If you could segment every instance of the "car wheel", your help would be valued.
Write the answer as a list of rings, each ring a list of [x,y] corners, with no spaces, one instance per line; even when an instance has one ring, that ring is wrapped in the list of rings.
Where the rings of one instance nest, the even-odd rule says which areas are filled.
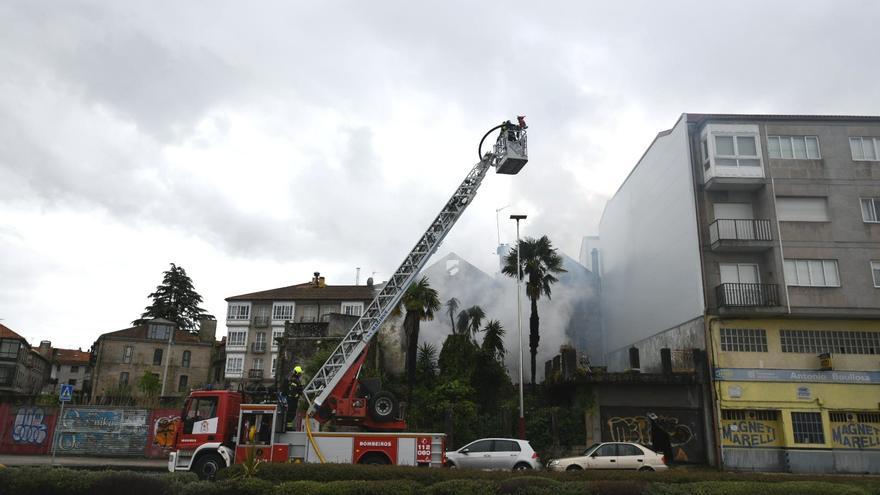
[[[566,471],[582,471],[583,469],[581,466],[577,465],[571,465],[566,468]]]
[[[639,472],[653,472],[655,471],[652,467],[648,466],[643,466],[638,469]]]
[[[218,471],[226,466],[225,462],[221,456],[215,453],[207,453],[200,456],[193,465],[192,470],[201,480],[214,480]]]
[[[390,460],[386,456],[382,454],[376,453],[371,453],[366,455],[360,459],[359,464],[368,465],[387,465],[391,464]]]
[[[456,469],[459,467],[453,462],[447,462],[445,466],[446,467],[452,469]]]
[[[516,464],[513,468],[514,471],[520,471],[531,470],[532,466],[530,464],[523,462],[521,462]]]

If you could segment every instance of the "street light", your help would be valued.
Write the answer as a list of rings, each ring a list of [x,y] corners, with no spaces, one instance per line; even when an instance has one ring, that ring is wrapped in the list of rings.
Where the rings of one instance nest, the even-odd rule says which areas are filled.
[[[526,219],[527,215],[510,215],[510,219],[516,220],[516,238],[517,260],[517,317],[519,348],[518,352],[519,358],[519,420],[518,424],[519,438],[525,440],[524,402],[523,383],[523,350],[522,327],[521,294],[521,290],[522,270],[520,258],[520,220]]]

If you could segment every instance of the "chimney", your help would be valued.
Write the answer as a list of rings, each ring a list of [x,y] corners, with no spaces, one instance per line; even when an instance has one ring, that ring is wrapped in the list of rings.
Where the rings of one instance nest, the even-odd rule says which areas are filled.
[[[594,274],[599,275],[599,253],[598,248],[593,248],[591,251],[591,269]]]
[[[367,287],[371,289],[373,289],[374,285],[374,281],[372,277],[369,277],[366,282]]]
[[[216,333],[216,320],[202,319],[199,323],[199,341],[202,342],[212,343],[215,341]]]
[[[47,358],[51,358],[52,354],[51,341],[44,340],[40,342],[37,352],[41,355]]]
[[[318,277],[318,287],[320,288],[324,288],[326,284],[325,283],[325,277],[321,276],[322,277]]]
[[[315,287],[317,287],[319,286],[319,282],[320,272],[317,272],[317,271],[313,273],[312,285]]]

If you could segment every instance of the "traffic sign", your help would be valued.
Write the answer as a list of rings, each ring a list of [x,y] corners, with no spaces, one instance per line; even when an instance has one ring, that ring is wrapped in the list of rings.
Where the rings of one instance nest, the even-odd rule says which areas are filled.
[[[71,401],[73,392],[73,386],[68,384],[62,384],[61,387],[59,399],[62,402],[66,402]]]

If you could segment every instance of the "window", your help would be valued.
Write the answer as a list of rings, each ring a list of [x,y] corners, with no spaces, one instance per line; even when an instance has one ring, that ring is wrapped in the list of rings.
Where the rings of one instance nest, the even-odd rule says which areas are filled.
[[[783,159],[820,159],[818,138],[814,136],[768,136],[768,154],[770,158]]]
[[[148,329],[148,338],[155,340],[169,340],[171,333],[171,328],[169,325],[157,324],[149,324]]]
[[[853,161],[877,161],[880,157],[880,138],[872,137],[850,137],[850,144]]]
[[[266,333],[264,332],[257,332],[255,336],[255,343],[259,346],[265,347],[266,339]]]
[[[618,444],[618,456],[640,456],[644,455],[640,448],[634,445],[628,444]]]
[[[359,316],[363,313],[363,302],[342,302],[342,313],[346,315]]]
[[[520,446],[517,442],[509,440],[494,440],[493,451],[496,452],[520,452],[521,450]]]
[[[829,418],[831,423],[847,423],[851,422],[864,423],[880,423],[880,413],[864,412],[857,412],[853,411],[849,412],[844,412],[837,411],[833,412],[829,412]]]
[[[273,320],[292,320],[293,318],[294,305],[291,302],[290,304],[284,303],[276,303],[273,307],[273,314],[272,316]]]
[[[12,385],[14,380],[15,372],[15,368],[11,366],[0,366],[0,385],[7,386]]]
[[[702,163],[704,164],[704,168],[708,169],[710,164],[709,161],[709,155],[707,139],[705,137],[701,139],[701,155]]]
[[[192,434],[195,423],[217,417],[217,403],[218,399],[215,396],[210,398],[200,398],[194,399],[188,405],[183,424],[183,433],[188,434]]]
[[[867,223],[876,223],[880,222],[880,198],[863,198],[861,202],[863,221]]]
[[[780,333],[782,352],[817,354],[828,352],[844,354],[857,354],[872,355],[880,353],[880,332],[854,331],[804,330],[792,330],[782,329]]]
[[[827,198],[823,197],[776,197],[776,207],[779,221],[808,222],[826,222],[831,220],[828,213]]]
[[[271,367],[270,372],[272,377],[274,377],[277,370],[277,357],[273,356],[271,362]]]
[[[161,365],[162,361],[163,351],[162,349],[155,349],[154,352],[153,361],[153,365]]]
[[[119,378],[119,385],[122,386],[127,386],[129,383],[129,372],[121,372]]]
[[[715,162],[716,166],[760,166],[761,162],[758,156],[755,136],[733,136],[715,135]]]
[[[303,322],[312,322],[317,321],[318,311],[318,307],[314,305],[308,305],[302,307],[302,311],[301,320]]]
[[[227,347],[233,347],[237,346],[241,347],[246,345],[246,331],[234,331],[230,330],[228,333]]]
[[[231,356],[227,356],[226,373],[228,375],[241,375],[243,368],[243,357]]]
[[[76,386],[77,382],[77,380],[75,379],[69,379],[68,381],[68,385],[75,386]]]
[[[784,269],[787,286],[828,287],[839,287],[840,285],[837,260],[818,260],[786,259],[784,262]]]
[[[793,434],[795,443],[806,444],[822,444],[825,442],[822,422],[821,413],[815,412],[792,412],[791,415]]]
[[[230,303],[228,309],[228,313],[227,320],[248,320],[250,313],[250,307],[249,303]]]
[[[467,446],[468,451],[473,453],[474,452],[492,452],[492,440],[480,440],[473,443]]]
[[[277,349],[279,341],[279,340],[283,338],[284,330],[273,330],[272,335],[272,343],[271,343],[273,350]]]
[[[79,371],[79,366],[75,366],[74,365],[70,366],[70,372],[73,373],[78,373]]]
[[[191,359],[191,351],[187,350],[182,353],[182,361],[181,366],[184,368],[188,368],[190,367]]]
[[[733,352],[767,352],[767,346],[766,331],[762,329],[721,328],[721,347],[722,351]]]
[[[188,376],[186,375],[180,375],[179,379],[178,388],[178,392],[184,392],[188,390]]]
[[[870,263],[872,272],[873,282],[875,288],[880,288],[880,261],[871,261]]]
[[[760,278],[758,265],[743,263],[739,264],[731,263],[719,263],[719,272],[722,283],[732,283],[753,284],[760,283]]]
[[[132,346],[126,346],[123,351],[122,362],[125,363],[131,363],[132,359],[132,354],[133,350]]]
[[[616,444],[604,444],[599,447],[594,453],[597,457],[612,457],[617,455],[616,450]]]
[[[778,411],[774,410],[738,410],[722,409],[722,419],[730,421],[743,421],[747,419],[765,421],[778,421]]]
[[[17,359],[20,345],[20,341],[8,339],[0,341],[0,358],[5,359]]]
[[[252,369],[257,370],[263,370],[263,359],[261,358],[254,358],[252,364]]]

